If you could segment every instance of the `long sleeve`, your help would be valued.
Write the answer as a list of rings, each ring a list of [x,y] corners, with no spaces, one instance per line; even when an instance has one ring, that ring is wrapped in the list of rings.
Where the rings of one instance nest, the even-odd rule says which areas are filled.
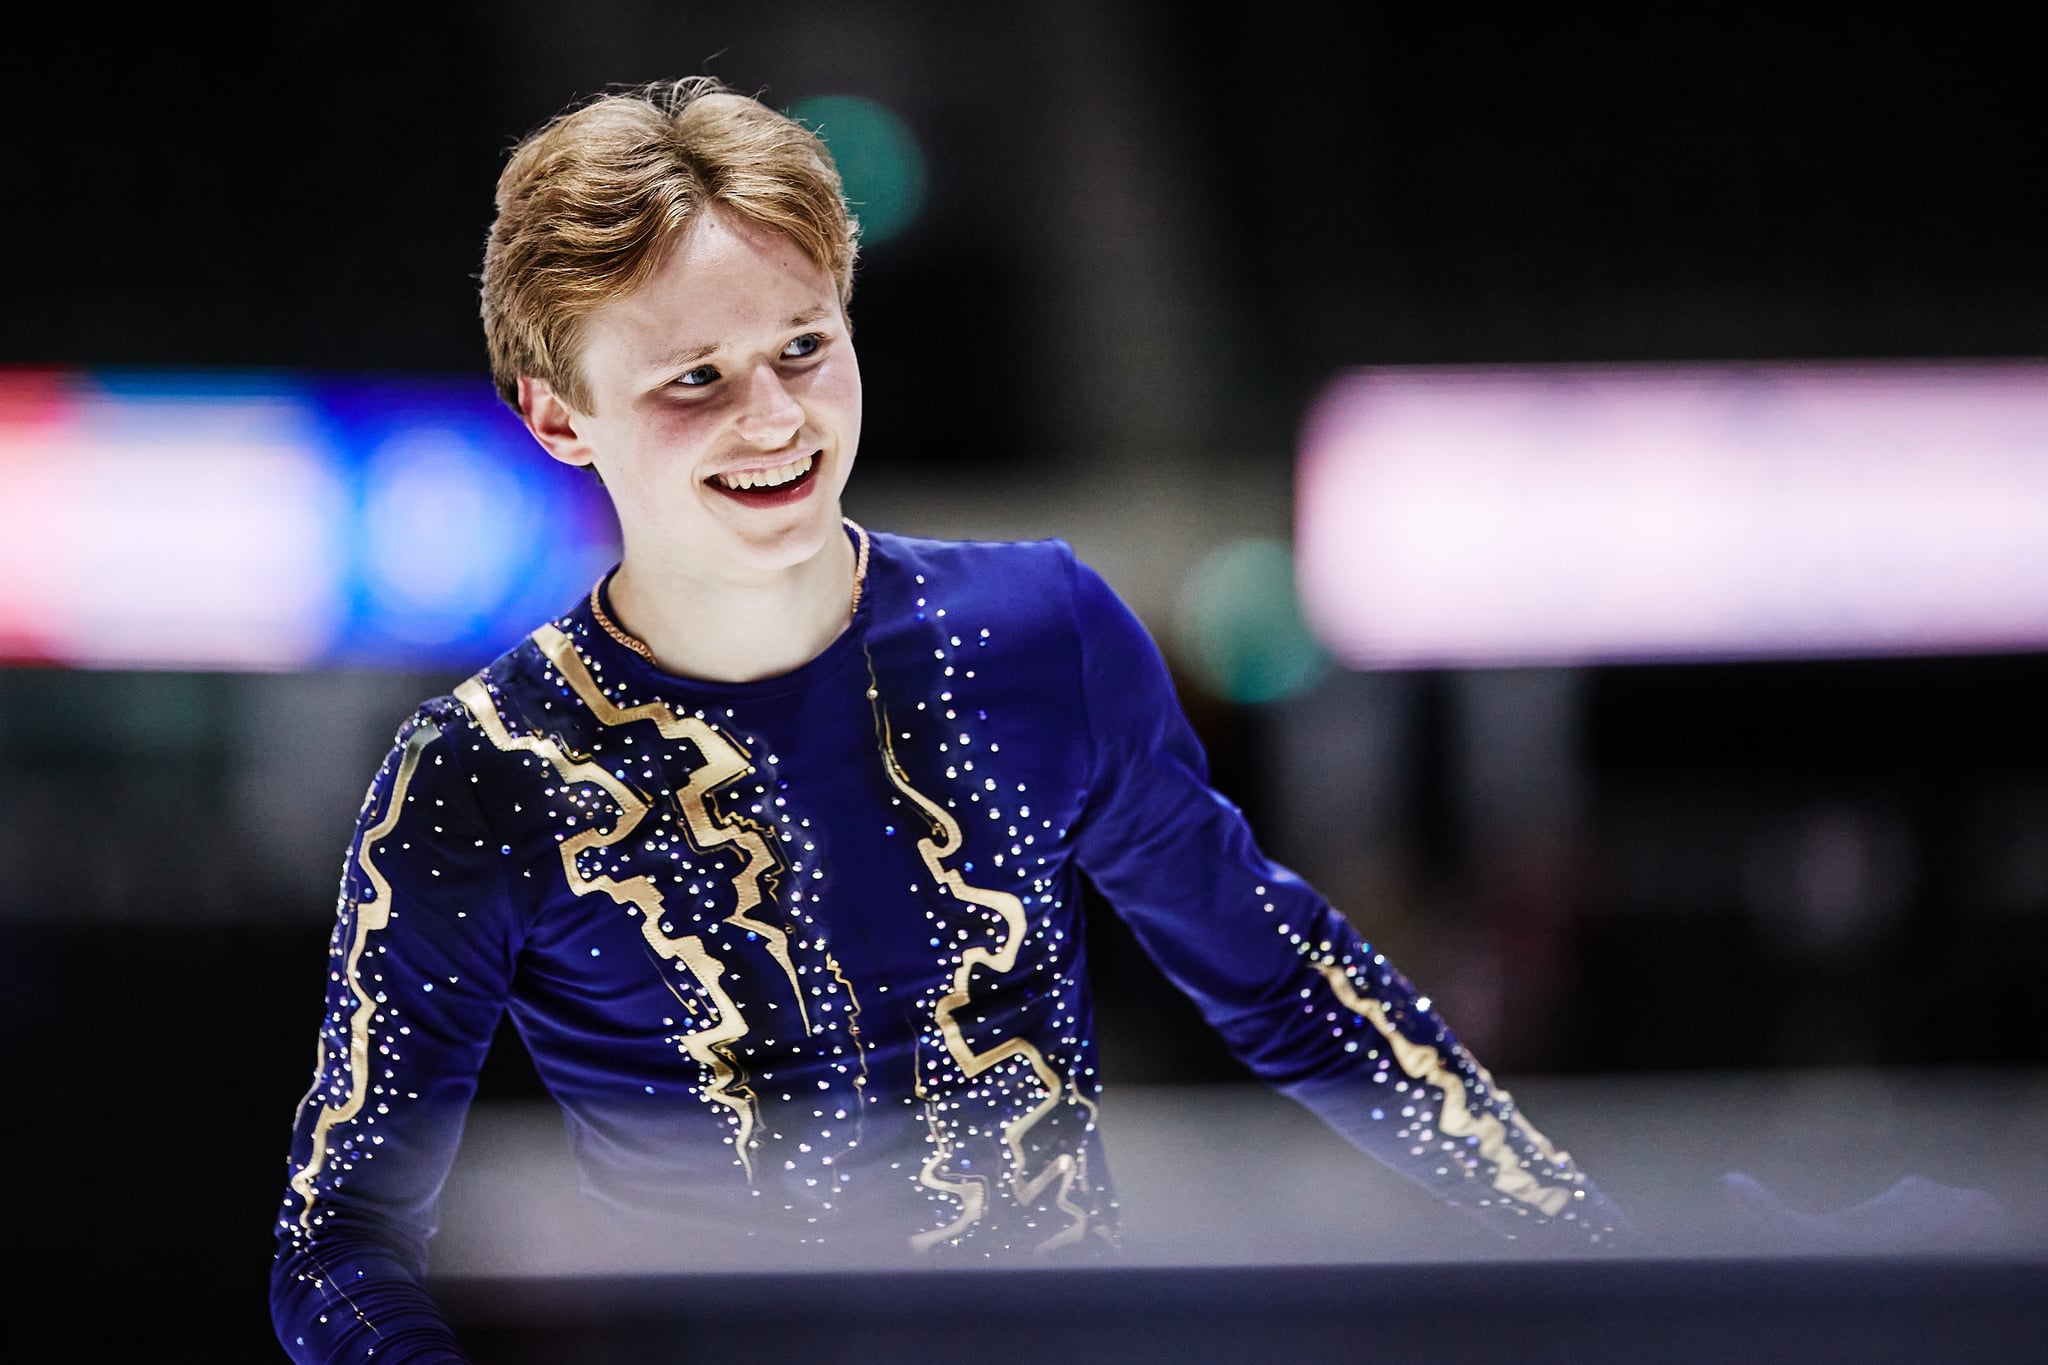
[[[478,1071],[503,1010],[519,946],[518,922],[500,870],[500,846],[491,838],[459,757],[467,716],[446,698],[428,703],[401,728],[363,803],[345,865],[333,933],[317,1068],[295,1120],[271,1286],[272,1319],[282,1346],[299,1362],[464,1360],[451,1330],[422,1285],[437,1196],[455,1154]]]
[[[1205,756],[1178,703],[1164,661],[1143,626],[1094,572],[1074,564],[1075,617],[1082,636],[1082,686],[1094,757],[1088,797],[1076,835],[1080,864],[1171,981],[1188,994],[1252,1073],[1305,1105],[1362,1150],[1514,1239],[1561,1248],[1601,1248],[1629,1239],[1623,1217],[1563,1154],[1541,1135],[1457,1039],[1433,1005],[1308,884],[1262,854],[1240,811],[1209,786]]]

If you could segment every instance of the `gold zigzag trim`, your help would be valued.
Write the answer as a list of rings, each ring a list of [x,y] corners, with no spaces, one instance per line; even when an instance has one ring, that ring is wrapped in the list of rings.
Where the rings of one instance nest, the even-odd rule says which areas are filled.
[[[835,1160],[853,1150],[857,1146],[865,1127],[866,1088],[869,1076],[860,1024],[861,1009],[853,984],[834,955],[827,950],[824,964],[847,994],[846,1024],[848,1036],[854,1046],[859,1072],[851,1081],[858,1095],[854,1113],[855,1128],[853,1137],[831,1157]]]
[[[1331,962],[1315,964],[1341,1002],[1368,1020],[1387,1041],[1399,1066],[1409,1079],[1438,1087],[1444,1095],[1437,1127],[1449,1137],[1478,1136],[1477,1154],[1494,1165],[1493,1188],[1554,1217],[1571,1202],[1569,1189],[1545,1184],[1520,1165],[1520,1158],[1508,1141],[1506,1125],[1489,1110],[1473,1111],[1463,1079],[1448,1066],[1435,1048],[1409,1040],[1392,1024],[1381,1003],[1358,992],[1344,970]],[[1558,1150],[1516,1111],[1511,1114],[1511,1121],[1540,1157],[1554,1166],[1569,1166],[1569,1155]],[[1468,1055],[1466,1059],[1504,1104],[1512,1098],[1495,1084],[1489,1073]]]
[[[570,889],[579,896],[601,891],[619,903],[638,907],[644,939],[658,955],[683,962],[715,1006],[714,1022],[684,1035],[682,1046],[713,1074],[705,1093],[710,1099],[731,1109],[739,1123],[735,1146],[750,1185],[753,1178],[751,1147],[758,1108],[752,1092],[734,1085],[740,1072],[728,1053],[730,1045],[747,1034],[749,1028],[737,1005],[719,984],[725,969],[696,935],[670,937],[660,928],[664,899],[649,877],[636,875],[621,881],[608,876],[586,877],[577,859],[586,848],[609,846],[628,836],[646,814],[649,803],[598,763],[570,758],[556,741],[536,735],[511,735],[481,679],[473,676],[457,686],[454,693],[499,751],[527,751],[545,758],[567,782],[590,783],[603,789],[619,806],[619,819],[609,832],[590,827],[561,842],[560,855]]]
[[[350,1087],[347,1099],[340,1106],[324,1105],[315,1125],[307,1164],[290,1182],[305,1203],[299,1221],[310,1232],[315,1198],[314,1181],[325,1166],[328,1153],[327,1138],[333,1127],[354,1119],[367,1094],[369,1030],[377,1005],[361,984],[359,969],[368,934],[388,926],[392,895],[390,885],[373,860],[372,849],[392,832],[402,815],[409,787],[423,750],[441,735],[439,728],[424,722],[411,734],[403,748],[387,808],[376,824],[365,831],[356,852],[357,860],[376,893],[373,901],[356,903],[354,928],[343,977],[359,1002],[351,1016],[349,1057]],[[316,1076],[324,1072],[327,1054],[323,1036]]]
[[[919,839],[918,848],[929,873],[957,899],[996,912],[1003,922],[1004,940],[994,952],[979,944],[964,949],[947,994],[939,1000],[933,1015],[950,1054],[969,1080],[1012,1057],[1023,1058],[1045,1091],[1045,1098],[1023,1115],[1003,1125],[1003,1135],[1010,1154],[1008,1182],[1015,1201],[1028,1207],[1055,1185],[1054,1204],[1071,1219],[1069,1225],[1035,1248],[1041,1254],[1084,1239],[1088,1214],[1068,1197],[1078,1184],[1085,1189],[1085,1169],[1074,1153],[1063,1153],[1034,1176],[1027,1176],[1023,1135],[1060,1105],[1062,1080],[1037,1049],[1025,1039],[1013,1037],[977,1054],[954,1015],[971,1000],[971,974],[980,966],[1002,975],[1013,970],[1028,929],[1022,903],[1010,893],[971,886],[943,861],[959,852],[963,841],[958,824],[945,810],[913,788],[896,758],[886,712],[880,705],[871,669],[870,701],[875,703],[877,728],[886,769],[893,784],[929,818],[935,835]],[[950,1141],[941,1136],[939,1147],[921,1168],[922,1183],[958,1198],[963,1208],[953,1224],[913,1236],[912,1247],[921,1251],[961,1235],[986,1213],[986,1185],[979,1177],[949,1175],[943,1170],[953,1151]]]
[[[678,716],[665,703],[651,702],[622,710],[603,694],[568,636],[550,624],[533,632],[537,644],[596,717],[609,728],[640,720],[653,721],[664,738],[689,740],[705,761],[674,799],[685,820],[690,843],[701,854],[729,844],[743,855],[741,868],[731,877],[736,900],[726,922],[760,935],[787,977],[806,1035],[810,1032],[806,1005],[789,949],[786,932],[774,924],[750,917],[749,912],[764,903],[786,865],[771,829],[742,815],[719,815],[711,806],[712,792],[755,772],[748,753],[713,726],[695,716]]]

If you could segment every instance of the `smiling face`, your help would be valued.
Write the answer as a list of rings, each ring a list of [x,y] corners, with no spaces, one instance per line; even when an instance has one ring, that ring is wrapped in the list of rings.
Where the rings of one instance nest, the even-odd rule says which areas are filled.
[[[850,331],[833,278],[783,235],[715,208],[697,218],[668,245],[655,271],[639,289],[589,315],[579,359],[593,411],[579,412],[542,380],[520,379],[520,409],[537,438],[559,461],[596,466],[618,511],[628,563],[677,572],[698,581],[758,584],[814,559],[840,531],[840,496],[854,462],[861,417],[861,384]]]

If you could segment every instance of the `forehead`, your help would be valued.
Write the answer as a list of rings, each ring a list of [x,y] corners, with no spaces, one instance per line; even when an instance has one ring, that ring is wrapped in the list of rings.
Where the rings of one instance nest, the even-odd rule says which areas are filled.
[[[837,287],[828,272],[785,235],[734,214],[715,210],[700,215],[670,239],[650,276],[633,293],[607,303],[591,315],[585,328],[587,360],[638,371],[700,358],[726,350],[779,344],[782,332],[840,315]]]

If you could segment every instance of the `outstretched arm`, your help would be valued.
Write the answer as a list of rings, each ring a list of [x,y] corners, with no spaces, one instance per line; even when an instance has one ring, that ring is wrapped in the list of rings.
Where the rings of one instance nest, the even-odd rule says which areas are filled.
[[[1240,811],[1209,787],[1205,756],[1182,713],[1160,654],[1143,627],[1099,576],[1074,564],[1075,613],[1082,636],[1082,684],[1094,755],[1090,794],[1078,834],[1081,864],[1170,980],[1190,995],[1232,1050],[1256,1075],[1310,1108],[1354,1144],[1450,1203],[1467,1209],[1510,1238],[1562,1247],[1601,1249],[1626,1244],[1633,1236],[1618,1210],[1528,1119],[1459,1041],[1431,1003],[1306,882],[1262,854]]]

